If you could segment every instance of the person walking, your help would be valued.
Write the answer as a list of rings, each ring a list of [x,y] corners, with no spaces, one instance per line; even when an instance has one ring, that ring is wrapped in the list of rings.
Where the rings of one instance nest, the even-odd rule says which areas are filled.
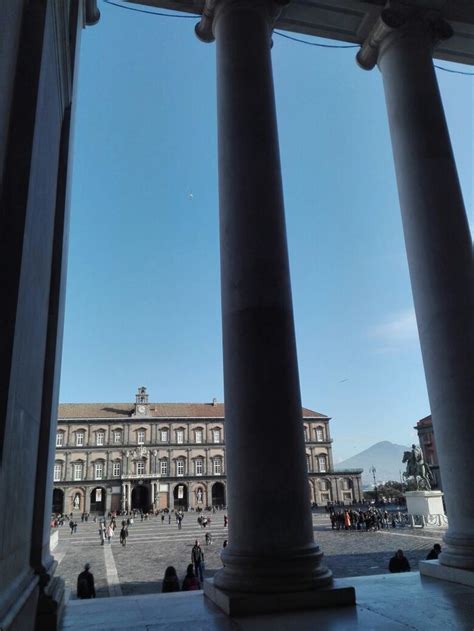
[[[390,560],[389,564],[389,568],[388,568],[391,573],[396,573],[407,572],[411,571],[411,568],[407,558],[404,556],[403,552],[400,548]]]
[[[162,584],[162,593],[168,593],[173,592],[180,591],[179,581],[177,576],[176,569],[172,566],[168,566],[165,571],[165,572]]]
[[[187,568],[187,572],[182,584],[182,591],[186,591],[199,590],[200,588],[200,584],[197,578],[194,573],[193,564],[189,564]]]
[[[120,533],[120,542],[124,548],[126,545],[126,540],[128,536],[128,530],[127,530],[125,522],[122,522],[122,527]]]
[[[204,555],[200,546],[199,542],[196,540],[191,553],[191,561],[194,565],[195,573],[201,582],[203,582],[203,573],[204,559]]]
[[[109,544],[111,544],[111,540],[114,534],[114,531],[111,525],[109,525],[106,530],[106,534]]]
[[[86,563],[84,567],[84,571],[78,575],[77,584],[77,597],[81,599],[86,599],[95,598],[96,596],[93,574],[89,571],[90,569],[90,564]]]

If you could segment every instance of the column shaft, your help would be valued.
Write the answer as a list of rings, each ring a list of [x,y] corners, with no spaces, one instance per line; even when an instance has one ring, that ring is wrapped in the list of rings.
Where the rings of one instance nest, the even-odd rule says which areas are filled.
[[[432,62],[433,30],[419,20],[391,34],[382,42],[378,62],[383,76],[408,261],[424,366],[448,514],[449,528],[445,537],[446,546],[440,558],[440,563],[457,567],[474,568],[474,503],[465,500],[472,495],[474,435],[474,390],[472,376],[474,356],[472,243],[441,99]]]
[[[217,44],[217,57],[221,270],[227,467],[230,545],[223,554],[224,568],[215,575],[215,586],[228,591],[300,591],[331,582],[331,574],[321,563],[322,554],[314,543],[307,477],[290,282],[271,60],[271,2],[228,2],[224,0],[217,5],[213,28]]]

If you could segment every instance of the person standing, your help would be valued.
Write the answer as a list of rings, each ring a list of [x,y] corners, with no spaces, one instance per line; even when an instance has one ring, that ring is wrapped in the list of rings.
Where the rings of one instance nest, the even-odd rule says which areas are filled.
[[[86,563],[84,567],[84,571],[78,575],[77,584],[77,597],[81,599],[86,599],[95,598],[96,596],[93,574],[89,571],[90,569],[90,564]]]
[[[404,556],[403,552],[400,548],[390,560],[389,565],[389,571],[392,573],[396,573],[407,572],[411,571],[411,568],[407,558]]]
[[[203,575],[204,555],[198,541],[196,540],[191,553],[191,560],[194,565],[195,573],[199,580],[203,583]]]

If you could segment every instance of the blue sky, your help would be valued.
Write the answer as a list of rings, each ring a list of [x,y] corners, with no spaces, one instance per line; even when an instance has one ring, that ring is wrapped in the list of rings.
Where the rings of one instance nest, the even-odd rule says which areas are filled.
[[[100,2],[101,22],[83,32],[75,129],[67,299],[60,402],[102,401],[113,402],[133,401],[137,386],[147,385],[153,401],[198,401],[223,400],[219,281],[215,69],[215,46],[200,43],[194,35],[194,20],[157,17],[125,10]],[[359,70],[355,62],[355,49],[321,49],[274,37],[273,58],[302,399],[305,406],[332,416],[335,459],[346,458],[382,439],[407,445],[413,439],[413,424],[429,411],[410,288],[380,72]],[[472,226],[473,189],[473,78],[438,72],[441,88],[465,200]]]

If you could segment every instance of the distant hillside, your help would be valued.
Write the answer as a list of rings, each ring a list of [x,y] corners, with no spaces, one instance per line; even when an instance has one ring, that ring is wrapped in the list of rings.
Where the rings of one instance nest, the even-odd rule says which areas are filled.
[[[335,465],[336,470],[359,468],[363,468],[362,478],[362,482],[364,486],[373,484],[373,477],[370,469],[374,466],[376,470],[376,479],[378,483],[390,480],[400,480],[400,471],[404,471],[406,467],[402,463],[403,452],[411,449],[410,447],[396,444],[387,441],[383,441],[375,444],[358,454]]]

